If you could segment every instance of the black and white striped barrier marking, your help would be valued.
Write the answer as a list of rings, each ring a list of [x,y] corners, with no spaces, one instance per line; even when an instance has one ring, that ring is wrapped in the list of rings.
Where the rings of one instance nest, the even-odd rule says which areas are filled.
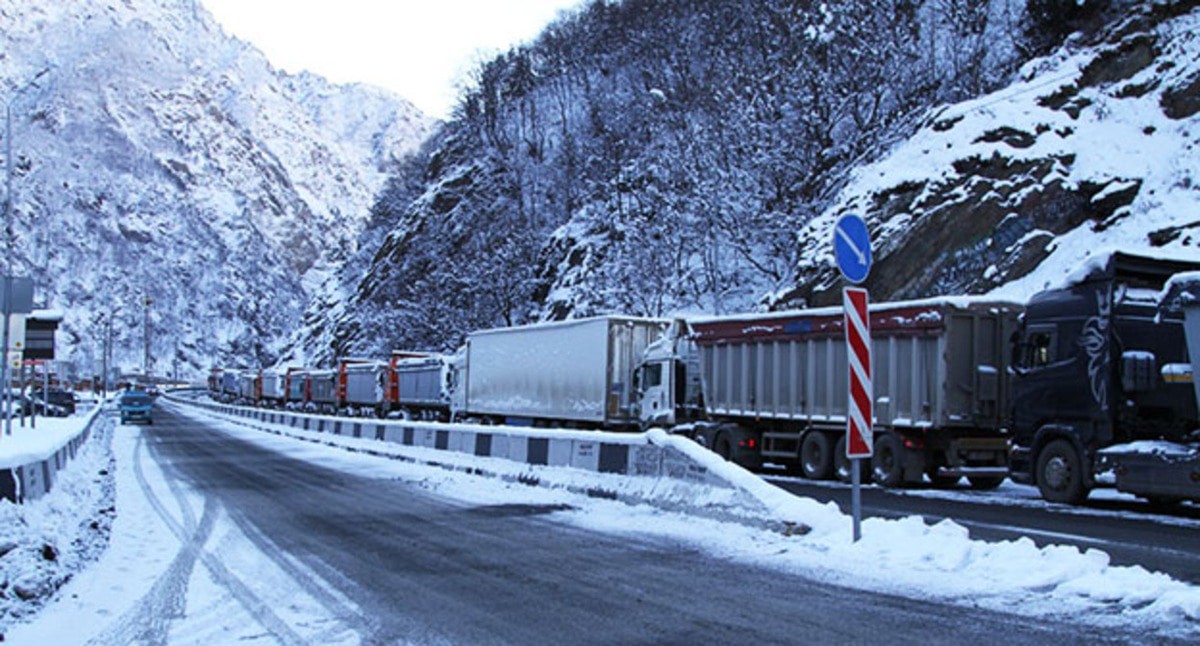
[[[591,437],[571,438],[562,436],[575,432],[509,428],[490,431],[444,423],[339,418],[275,411],[173,398],[177,402],[240,418],[302,430],[358,438],[374,439],[405,446],[419,447],[477,456],[503,459],[517,463],[556,467],[569,467],[601,473],[635,476],[664,477],[712,486],[729,487],[728,483],[683,453],[670,447],[652,444],[641,434],[603,433],[612,437],[601,440]],[[579,431],[580,435],[597,435]]]
[[[17,504],[21,504],[40,498],[51,490],[60,471],[64,470],[89,438],[93,424],[100,418],[99,412],[95,412],[81,431],[47,457],[26,464],[0,468],[0,498]]]

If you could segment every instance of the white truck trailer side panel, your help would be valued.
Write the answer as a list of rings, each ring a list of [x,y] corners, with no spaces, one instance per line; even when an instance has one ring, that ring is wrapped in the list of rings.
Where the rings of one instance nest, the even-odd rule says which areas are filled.
[[[265,399],[282,400],[285,396],[284,387],[284,374],[276,372],[264,372],[262,375],[262,397]]]
[[[384,398],[385,375],[387,366],[381,363],[372,363],[368,364],[354,364],[346,367],[346,401],[350,404],[365,406],[376,406],[383,402]]]
[[[398,382],[398,403],[404,406],[445,406],[448,400],[447,385],[448,366],[444,358],[437,357],[400,360],[395,366]]]
[[[465,399],[466,414],[497,415],[594,423],[628,423],[634,421],[632,380],[641,352],[663,329],[665,321],[616,317],[602,317],[575,321],[486,331],[473,334],[468,342]]]
[[[314,371],[310,373],[310,398],[313,403],[336,403],[336,373],[333,371]]]

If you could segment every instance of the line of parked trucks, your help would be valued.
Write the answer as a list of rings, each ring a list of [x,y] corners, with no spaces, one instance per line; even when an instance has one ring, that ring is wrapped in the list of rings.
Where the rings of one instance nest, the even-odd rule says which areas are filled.
[[[995,488],[1005,477],[1036,485],[1047,500],[1077,504],[1102,483],[1161,503],[1200,498],[1200,355],[1200,265],[1116,253],[1080,269],[1068,286],[1039,293],[1026,304],[972,297],[873,304],[870,309],[874,411],[874,453],[869,470],[877,484],[893,487],[929,480],[934,486],[950,486],[965,477],[974,488]],[[774,313],[672,320],[613,316],[474,332],[454,355],[397,352],[387,361],[347,359],[330,369],[214,370],[208,384],[215,398],[258,405],[345,414],[428,420],[619,430],[661,427],[690,437],[751,470],[772,462],[812,479],[849,478],[845,447],[848,378],[841,308],[823,308]]]

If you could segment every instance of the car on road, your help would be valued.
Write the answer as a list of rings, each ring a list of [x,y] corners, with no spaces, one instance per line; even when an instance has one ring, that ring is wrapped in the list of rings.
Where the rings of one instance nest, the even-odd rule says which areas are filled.
[[[40,390],[32,392],[31,397],[39,412],[42,412],[42,401],[48,402],[47,410],[45,414],[67,416],[76,413],[76,399],[73,393],[59,388],[52,388],[44,393]]]
[[[121,395],[118,406],[120,414],[120,420],[122,424],[134,422],[143,422],[153,425],[152,413],[153,405],[153,400],[147,393],[137,390],[130,390]]]

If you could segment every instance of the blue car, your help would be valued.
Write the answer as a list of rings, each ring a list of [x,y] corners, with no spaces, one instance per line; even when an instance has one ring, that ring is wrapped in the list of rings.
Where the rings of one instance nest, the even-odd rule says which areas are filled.
[[[154,401],[146,392],[131,390],[121,396],[119,402],[120,420],[122,424],[137,422],[143,422],[153,425],[152,410]]]

